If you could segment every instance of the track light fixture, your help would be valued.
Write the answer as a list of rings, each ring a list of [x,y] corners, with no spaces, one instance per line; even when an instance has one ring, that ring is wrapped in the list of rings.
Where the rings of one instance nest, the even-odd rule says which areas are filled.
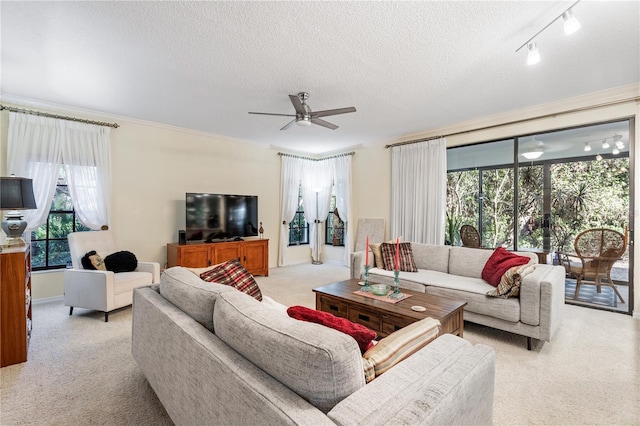
[[[581,26],[580,24],[573,14],[572,8],[581,1],[579,0],[574,3],[561,14],[554,19],[539,31],[516,50],[516,53],[520,51],[524,46],[528,47],[527,65],[537,64],[540,60],[540,55],[538,49],[537,44],[532,42],[535,38],[560,18],[562,17],[564,21],[563,23],[564,33],[568,35],[572,34],[579,30]]]
[[[570,35],[574,33],[580,29],[581,25],[575,17],[572,12],[571,8],[562,14],[563,20],[564,20],[563,25],[565,35]]]
[[[585,144],[584,151],[587,152],[591,151],[591,147],[589,143],[587,141]]]
[[[604,149],[608,149],[610,146],[606,139],[603,139],[602,144],[602,148]]]
[[[534,43],[530,43],[528,46],[528,50],[527,63],[528,65],[532,65],[536,64],[541,61],[540,60],[540,56],[538,50],[537,45],[534,41]]]
[[[624,144],[621,139],[622,139],[622,136],[620,135],[614,135],[614,139],[613,137],[614,143],[619,150],[623,149],[624,148]]]

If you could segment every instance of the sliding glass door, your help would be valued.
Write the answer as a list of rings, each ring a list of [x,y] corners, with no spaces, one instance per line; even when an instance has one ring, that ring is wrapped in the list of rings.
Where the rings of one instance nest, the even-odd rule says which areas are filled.
[[[501,246],[509,249],[534,251],[546,263],[560,263],[560,254],[573,252],[575,238],[586,229],[605,228],[621,232],[629,242],[632,234],[631,206],[633,195],[631,191],[632,171],[630,167],[630,147],[633,143],[633,120],[612,122],[532,135],[520,136],[510,139],[448,149],[448,187],[447,242],[457,245],[461,243],[456,231],[462,224],[470,224],[478,229],[484,247],[491,248]],[[630,312],[633,295],[631,241],[626,251],[611,270],[612,279],[627,297],[608,304],[607,309]],[[570,297],[567,292],[567,303],[585,303],[586,297]],[[599,289],[593,299],[601,298]]]

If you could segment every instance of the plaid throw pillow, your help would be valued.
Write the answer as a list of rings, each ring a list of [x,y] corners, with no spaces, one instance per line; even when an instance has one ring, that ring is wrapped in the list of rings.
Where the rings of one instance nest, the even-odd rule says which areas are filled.
[[[419,272],[415,262],[410,242],[399,243],[399,270],[407,272]],[[395,258],[396,244],[394,243],[381,243],[381,249],[384,267],[385,270],[395,270]]]
[[[259,286],[253,277],[242,265],[238,259],[233,259],[218,265],[208,271],[201,274],[200,278],[205,281],[228,285],[255,298],[259,301],[262,301],[262,295]]]

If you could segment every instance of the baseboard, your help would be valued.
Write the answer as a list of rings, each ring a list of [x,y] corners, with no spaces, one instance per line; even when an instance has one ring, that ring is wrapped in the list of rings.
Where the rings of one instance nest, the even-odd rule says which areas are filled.
[[[32,304],[35,305],[52,302],[62,301],[64,300],[64,296],[53,296],[55,297],[40,298],[36,299],[32,299]]]

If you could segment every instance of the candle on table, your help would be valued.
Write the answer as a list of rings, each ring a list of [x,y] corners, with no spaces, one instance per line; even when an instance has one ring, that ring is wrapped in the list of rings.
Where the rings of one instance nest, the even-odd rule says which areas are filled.
[[[395,269],[398,270],[399,270],[399,239],[398,237],[396,241],[395,264]]]
[[[367,234],[366,240],[366,244],[365,251],[366,249],[365,265],[369,266],[369,237]]]

